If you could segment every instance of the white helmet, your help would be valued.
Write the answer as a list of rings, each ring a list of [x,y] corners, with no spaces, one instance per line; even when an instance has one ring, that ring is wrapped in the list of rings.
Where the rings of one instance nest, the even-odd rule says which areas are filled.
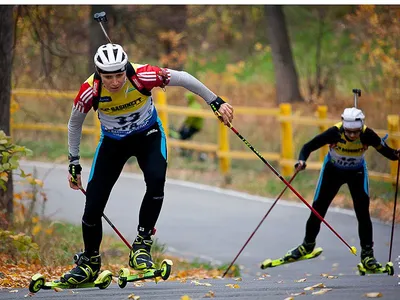
[[[341,116],[342,117],[343,125],[344,128],[353,129],[363,128],[365,117],[362,111],[361,110],[354,107],[351,108],[346,108]]]
[[[122,72],[126,70],[126,66],[128,61],[128,57],[121,46],[117,44],[108,43],[99,47],[94,57],[94,62],[97,68],[100,73],[113,73]]]

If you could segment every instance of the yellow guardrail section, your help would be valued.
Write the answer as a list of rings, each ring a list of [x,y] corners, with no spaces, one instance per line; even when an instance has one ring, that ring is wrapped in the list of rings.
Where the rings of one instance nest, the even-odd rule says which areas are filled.
[[[260,159],[247,149],[240,151],[230,151],[229,135],[229,129],[217,120],[210,110],[195,110],[185,107],[168,105],[166,95],[162,90],[155,91],[156,106],[168,140],[168,147],[177,147],[212,153],[218,156],[220,172],[224,175],[229,175],[231,164],[231,159]],[[327,106],[319,106],[316,112],[317,118],[298,116],[294,115],[290,104],[285,103],[276,108],[243,107],[235,105],[235,115],[273,116],[280,122],[281,152],[259,152],[266,160],[279,162],[282,176],[290,176],[293,172],[293,166],[297,160],[294,156],[293,135],[293,124],[298,124],[310,126],[318,126],[321,133],[338,120],[327,119]],[[184,141],[173,139],[168,137],[169,124],[168,119],[169,114],[173,114],[189,116],[199,116],[205,118],[215,119],[218,123],[218,144],[191,141]],[[56,99],[74,99],[77,92],[63,92],[47,90],[19,89],[13,89],[11,96],[15,102],[15,97],[46,97]],[[400,148],[400,136],[399,115],[389,115],[387,118],[388,128],[374,130],[378,135],[383,136],[389,133],[388,144],[394,148]],[[66,124],[28,123],[15,123],[11,116],[11,136],[14,130],[28,130],[56,131],[68,132]],[[395,183],[397,168],[397,162],[390,162],[390,173],[368,172],[371,178]],[[95,148],[100,137],[100,125],[97,114],[93,114],[94,126],[84,126],[82,132],[87,135],[92,135]],[[322,161],[328,150],[327,145],[319,150],[319,162],[310,161],[306,164],[309,169],[319,170],[322,165]]]

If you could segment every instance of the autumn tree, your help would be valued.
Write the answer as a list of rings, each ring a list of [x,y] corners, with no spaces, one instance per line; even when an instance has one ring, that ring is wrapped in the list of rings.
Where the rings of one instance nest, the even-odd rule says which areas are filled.
[[[299,88],[299,83],[291,49],[291,45],[289,40],[288,31],[286,25],[285,16],[281,6],[267,5],[265,8],[265,14],[267,19],[268,29],[268,35],[272,52],[272,55],[275,72],[276,86],[276,95],[278,103],[289,102],[303,101]]]
[[[12,59],[13,49],[13,34],[14,30],[13,17],[13,6],[0,5],[0,20],[1,18],[0,27],[0,86],[1,90],[0,97],[0,130],[3,130],[8,136],[10,133],[10,108],[11,86]],[[6,212],[9,220],[12,220],[13,206],[13,186],[12,173],[7,175],[8,179],[5,190],[0,187],[0,212]],[[4,154],[0,154],[0,158],[2,158]]]
[[[363,74],[360,79],[366,91],[381,90],[384,94],[385,98],[393,102],[400,98],[400,43],[399,39],[400,33],[400,6],[389,6],[359,5],[355,13],[348,14],[346,24],[351,32],[352,41],[359,47],[355,57],[360,63],[360,74]]]

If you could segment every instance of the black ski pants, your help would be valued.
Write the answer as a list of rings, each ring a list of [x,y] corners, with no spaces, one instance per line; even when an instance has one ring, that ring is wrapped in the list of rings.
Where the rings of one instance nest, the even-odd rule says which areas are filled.
[[[164,188],[166,177],[167,161],[166,138],[161,123],[157,123],[150,128],[142,132],[117,140],[106,136],[102,137],[97,148],[92,167],[87,188],[86,200],[84,212],[82,220],[82,230],[86,253],[98,252],[99,250],[102,238],[102,222],[101,218],[113,187],[120,175],[125,164],[130,157],[135,156],[140,167],[143,172],[146,185],[146,190],[139,213],[139,221],[138,228],[142,227],[144,232],[152,231],[159,216],[162,206],[164,195]]]
[[[358,222],[358,231],[361,248],[373,247],[373,230],[369,210],[370,199],[369,196],[369,186],[368,173],[366,165],[357,170],[349,170],[339,169],[326,159],[321,170],[312,207],[324,218],[332,201],[343,184],[347,184],[352,197],[354,209]],[[312,212],[306,224],[305,242],[310,243],[315,241],[320,229],[321,222]]]

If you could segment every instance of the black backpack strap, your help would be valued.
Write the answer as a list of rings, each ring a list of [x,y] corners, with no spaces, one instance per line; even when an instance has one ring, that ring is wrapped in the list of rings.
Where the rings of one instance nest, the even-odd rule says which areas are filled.
[[[144,87],[144,86],[139,80],[134,68],[130,62],[129,62],[127,66],[127,76],[132,85],[142,94],[147,96],[151,96],[151,92]]]
[[[92,106],[95,112],[98,108],[100,98],[102,85],[101,81],[101,77],[97,71],[96,70],[94,74],[93,87],[93,93]]]

